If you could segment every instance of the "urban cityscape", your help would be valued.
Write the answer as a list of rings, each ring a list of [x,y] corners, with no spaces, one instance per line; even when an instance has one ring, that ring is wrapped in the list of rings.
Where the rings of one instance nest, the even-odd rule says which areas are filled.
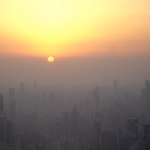
[[[16,88],[1,88],[0,101],[0,150],[149,150],[150,148],[150,101],[150,81],[146,79],[140,90],[131,89],[120,85],[118,80],[114,80],[111,87],[97,87],[82,89],[84,88],[69,88],[71,89],[40,87],[35,81],[31,87],[27,87],[23,82]]]
[[[0,0],[0,150],[150,150],[150,0]]]

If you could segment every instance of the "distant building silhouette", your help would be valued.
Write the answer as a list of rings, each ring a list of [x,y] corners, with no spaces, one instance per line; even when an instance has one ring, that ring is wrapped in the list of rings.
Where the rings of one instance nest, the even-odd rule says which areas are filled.
[[[116,78],[113,82],[113,89],[115,93],[118,89],[119,87],[119,85],[118,80]]]
[[[4,106],[3,103],[3,98],[1,94],[0,97],[0,106],[1,104],[0,109],[1,109],[0,114],[0,150],[8,150],[15,147],[15,139],[14,134],[15,136],[14,130],[13,123],[7,119],[6,115],[3,111]]]
[[[143,144],[143,150],[150,150],[150,125],[144,125],[143,127],[144,131],[144,135]]]
[[[11,119],[15,119],[16,115],[16,107],[15,94],[15,89],[14,88],[10,88],[9,91],[9,115]]]
[[[69,114],[70,113],[66,112],[63,114],[62,123],[62,135],[66,137],[69,137],[70,133],[70,121]]]
[[[77,106],[74,106],[72,111],[71,114],[71,135],[73,136],[77,136],[79,133],[80,123],[79,116],[79,112]]]
[[[129,134],[137,140],[138,139],[139,129],[139,123],[138,119],[128,119],[127,123],[127,127],[128,133],[131,133]]]
[[[1,94],[0,95],[0,150],[8,150],[6,149],[7,147],[7,137],[6,122],[6,116],[4,112],[3,111],[4,106],[3,105],[3,98]]]
[[[99,109],[100,103],[100,92],[99,87],[95,87],[93,91],[93,101],[95,105],[95,111],[98,112],[99,112],[100,107]]]
[[[114,134],[110,131],[104,131],[103,133],[102,131],[101,142],[101,146],[102,150],[117,150],[117,138],[115,134]]]
[[[145,86],[143,90],[142,89],[142,94],[143,98],[147,101],[150,101],[150,81],[149,80],[145,80]]]
[[[48,145],[47,141],[48,143],[47,137],[44,133],[39,130],[35,130],[31,129],[33,130],[24,130],[21,138],[21,150],[48,150],[48,146],[46,145]]]
[[[4,104],[3,97],[0,93],[0,112],[3,112],[4,110],[4,105],[3,107]]]
[[[98,115],[94,123],[94,146],[95,148],[93,149],[98,150],[101,148],[101,141],[100,143],[101,138],[101,134],[102,132],[101,127],[101,123],[98,117]]]
[[[146,125],[148,123],[150,123],[149,117],[150,115],[150,108],[149,110],[150,106],[150,81],[149,80],[145,80],[145,86],[143,90],[142,91],[141,102],[142,100],[143,110],[144,111],[143,115],[145,118],[145,120],[142,119],[144,118],[141,119],[143,120],[141,121],[145,121]]]

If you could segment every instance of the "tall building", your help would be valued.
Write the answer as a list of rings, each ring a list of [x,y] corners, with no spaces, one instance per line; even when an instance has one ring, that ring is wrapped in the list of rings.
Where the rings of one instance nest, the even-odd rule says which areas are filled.
[[[95,87],[93,91],[93,101],[95,110],[94,115],[94,150],[99,150],[101,146],[100,142],[101,134],[101,122],[100,118],[101,120],[100,109],[100,92],[99,87]]]
[[[6,133],[7,139],[7,148],[14,148],[15,146],[15,140],[16,140],[14,126],[13,122],[9,121],[11,120],[6,120],[6,127],[7,135]]]
[[[16,115],[16,107],[15,94],[15,89],[14,88],[10,88],[9,91],[9,116],[11,119],[15,119]]]
[[[150,108],[149,110],[150,106],[150,81],[149,80],[145,80],[145,86],[143,90],[142,91],[142,98],[141,96],[142,100],[142,103],[143,107],[144,117],[145,117],[143,121],[143,117],[142,120],[143,122],[144,120],[145,124],[150,124],[150,117],[149,119],[150,113]]]
[[[144,135],[143,144],[143,150],[150,150],[150,125],[144,125],[143,127],[144,131]]]
[[[6,126],[6,116],[3,111],[4,106],[3,105],[3,98],[1,94],[0,95],[0,150],[6,150],[7,146],[7,137],[6,133],[7,135]]]
[[[130,134],[131,136],[132,134],[132,138],[133,137],[137,140],[138,139],[139,129],[139,123],[138,119],[128,119],[127,122],[127,129]]]
[[[95,106],[95,111],[98,112],[99,112],[100,100],[100,92],[99,87],[95,87],[93,91],[93,98]]]
[[[102,133],[101,127],[101,123],[99,119],[96,119],[94,123],[94,148],[95,150],[99,150],[101,147],[101,131]]]
[[[77,106],[74,106],[72,111],[71,114],[71,135],[73,136],[77,136],[79,133],[80,123],[79,116],[79,112]]]
[[[149,80],[145,80],[145,86],[143,90],[142,89],[142,94],[143,98],[147,101],[150,101],[150,81]]]
[[[116,91],[118,90],[118,80],[116,78],[113,82],[113,90]]]
[[[3,112],[4,111],[3,104],[3,98],[1,94],[0,95],[0,112]]]
[[[25,104],[27,97],[26,91],[26,87],[24,83],[20,83],[19,88],[18,94],[18,98],[17,101],[18,99],[17,104],[17,111],[16,109],[17,113],[17,116],[21,116],[25,113],[26,109],[25,111],[26,105]]]
[[[70,113],[66,112],[63,114],[62,123],[62,133],[64,137],[69,137],[70,133],[70,119],[69,114]]]
[[[119,96],[119,82],[116,78],[113,82],[112,93],[113,91],[113,97],[115,97],[115,98]]]
[[[117,138],[115,134],[114,134],[110,131],[104,131],[102,134],[101,140],[102,150],[117,150]]]
[[[9,150],[15,148],[15,139],[14,126],[12,121],[11,123],[11,121],[7,119],[6,114],[4,112],[4,104],[2,95],[0,93],[0,150]]]

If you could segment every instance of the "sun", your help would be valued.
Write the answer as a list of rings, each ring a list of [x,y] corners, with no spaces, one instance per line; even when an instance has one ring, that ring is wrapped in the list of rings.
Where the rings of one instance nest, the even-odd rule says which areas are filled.
[[[48,58],[48,62],[52,63],[53,62],[55,61],[55,58],[51,56],[49,57]]]

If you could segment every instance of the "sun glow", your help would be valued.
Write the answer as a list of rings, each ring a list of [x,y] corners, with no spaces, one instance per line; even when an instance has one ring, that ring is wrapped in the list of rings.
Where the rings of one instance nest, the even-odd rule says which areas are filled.
[[[51,56],[49,57],[48,58],[48,62],[52,63],[53,62],[55,61],[55,58]]]
[[[0,9],[0,51],[2,48],[2,53],[10,54],[39,56],[46,57],[50,54],[58,57],[67,56],[91,55],[93,52],[96,56],[97,52],[102,54],[103,45],[114,45],[115,42],[118,43],[118,40],[128,42],[133,41],[138,38],[143,36],[148,38],[150,31],[149,27],[150,21],[146,18],[150,16],[149,1],[136,0],[125,0],[121,1],[117,0],[101,0],[103,1],[95,0],[75,0],[29,0],[1,0]]]

